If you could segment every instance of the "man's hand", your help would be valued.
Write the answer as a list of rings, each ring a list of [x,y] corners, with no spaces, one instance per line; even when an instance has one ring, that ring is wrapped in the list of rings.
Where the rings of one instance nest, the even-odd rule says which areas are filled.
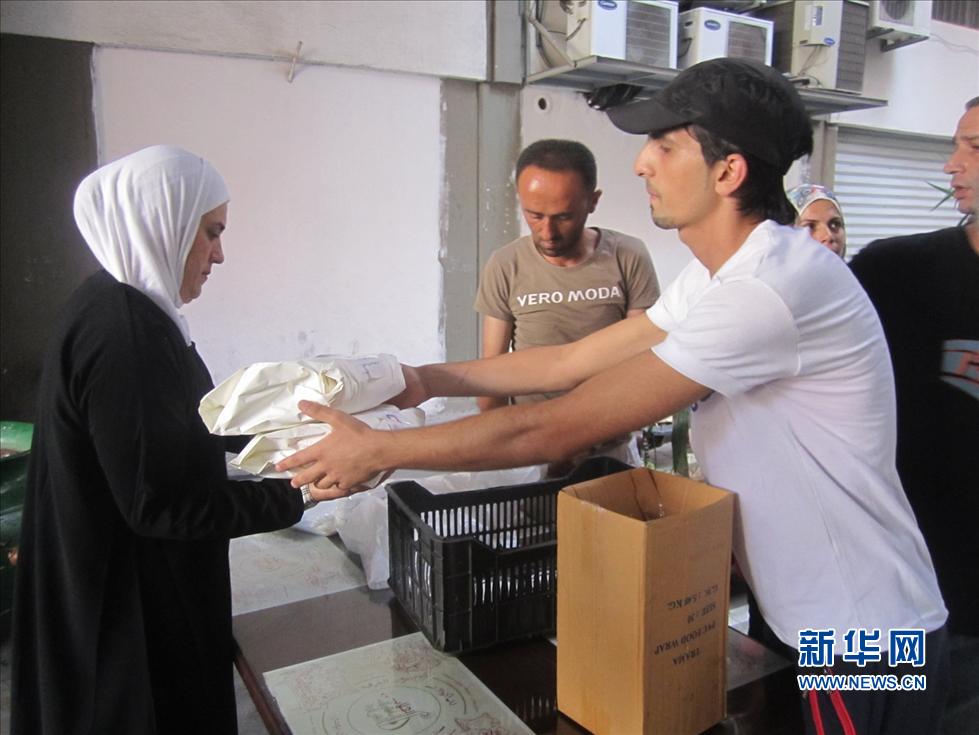
[[[390,400],[390,403],[401,409],[415,407],[427,400],[431,397],[421,375],[421,370],[418,368],[402,364],[402,369],[405,380],[406,387],[404,391]]]
[[[331,433],[312,446],[297,452],[276,465],[277,471],[299,470],[290,482],[295,487],[309,484],[312,497],[317,500],[326,500],[345,496],[362,489],[361,485],[371,479],[384,469],[376,464],[376,447],[382,440],[381,436],[384,432],[376,432],[359,420],[343,412],[310,401],[301,401],[298,408],[305,414],[332,427]]]

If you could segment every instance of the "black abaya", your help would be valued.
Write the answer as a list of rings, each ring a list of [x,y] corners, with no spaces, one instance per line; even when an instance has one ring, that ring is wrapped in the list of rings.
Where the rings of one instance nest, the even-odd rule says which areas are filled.
[[[46,359],[41,380],[15,590],[12,672],[12,733],[126,733],[236,733],[232,664],[233,650],[228,553],[228,538],[286,527],[302,517],[301,495],[284,481],[234,482],[227,480],[223,440],[208,433],[196,412],[200,398],[213,386],[205,366],[168,316],[143,294],[100,271],[78,289],[67,306]]]

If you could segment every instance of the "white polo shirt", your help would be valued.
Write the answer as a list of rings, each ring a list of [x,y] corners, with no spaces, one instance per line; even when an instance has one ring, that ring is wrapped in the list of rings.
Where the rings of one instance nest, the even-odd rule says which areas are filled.
[[[881,630],[881,651],[887,650],[888,630],[900,628],[938,629],[947,617],[929,555],[895,469],[895,398],[891,364],[882,329],[872,304],[843,261],[801,230],[763,221],[713,278],[698,260],[689,264],[646,314],[669,335],[653,352],[677,371],[715,392],[692,408],[691,442],[709,483],[738,493],[734,541],[735,555],[769,625],[784,643],[798,648],[800,630],[834,628],[838,655],[847,629]]]

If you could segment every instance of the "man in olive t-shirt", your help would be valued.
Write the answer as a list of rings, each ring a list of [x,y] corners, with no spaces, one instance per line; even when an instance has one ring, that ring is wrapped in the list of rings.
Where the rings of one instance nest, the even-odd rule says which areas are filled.
[[[523,215],[531,232],[494,252],[482,272],[475,307],[483,316],[482,358],[535,346],[569,343],[625,318],[643,314],[659,297],[659,285],[649,253],[641,240],[612,230],[586,227],[587,218],[594,210],[601,196],[594,157],[582,143],[564,140],[540,140],[527,147],[519,156],[516,168],[517,189]],[[597,448],[597,453],[609,454],[634,463],[639,459],[633,447],[616,447],[622,441]],[[505,399],[481,398],[477,401],[482,411],[507,403]],[[515,402],[539,401],[558,394],[520,396]]]

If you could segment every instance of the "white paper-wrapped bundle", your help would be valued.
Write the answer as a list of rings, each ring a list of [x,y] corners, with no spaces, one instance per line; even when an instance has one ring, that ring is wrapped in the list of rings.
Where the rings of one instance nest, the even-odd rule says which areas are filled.
[[[311,418],[300,413],[297,406],[301,399],[329,405],[352,415],[381,405],[405,389],[404,377],[398,359],[390,354],[352,357],[324,356],[297,361],[255,363],[239,370],[203,397],[198,410],[209,432],[219,435],[246,435],[275,431],[313,422]]]
[[[329,424],[318,422],[288,428],[256,435],[236,457],[230,462],[231,466],[252,474],[272,478],[290,478],[293,472],[275,472],[274,465],[292,454],[313,444],[331,432],[332,428]],[[425,422],[425,413],[417,408],[400,410],[391,405],[384,405],[353,415],[374,429],[393,430],[423,426]],[[383,478],[382,474],[365,483],[365,487],[375,487]]]

